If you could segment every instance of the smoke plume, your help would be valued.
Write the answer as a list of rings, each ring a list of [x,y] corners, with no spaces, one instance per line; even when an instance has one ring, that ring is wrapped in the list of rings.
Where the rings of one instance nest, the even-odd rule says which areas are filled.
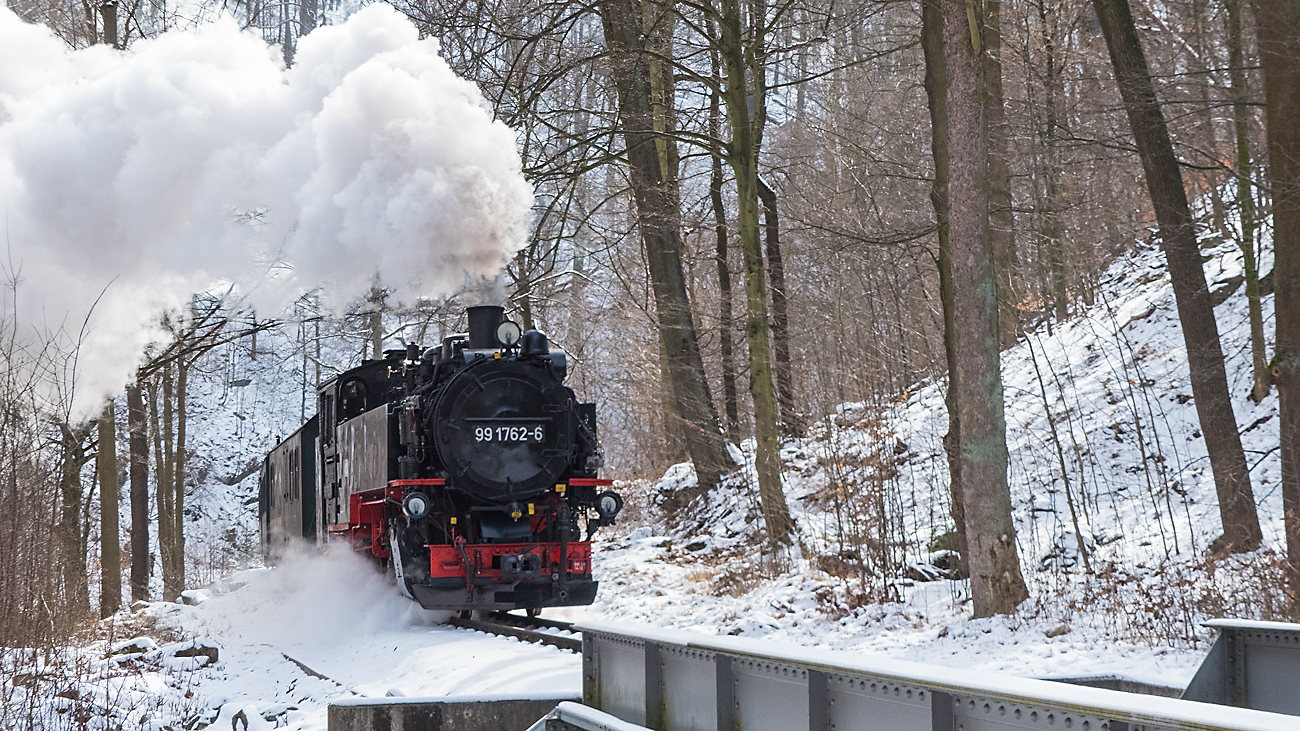
[[[454,75],[438,54],[437,40],[419,38],[416,29],[391,7],[375,4],[340,25],[321,28],[301,40],[294,68],[284,69],[277,51],[227,20],[190,32],[168,33],[120,52],[103,46],[71,51],[46,28],[26,23],[0,7],[0,153],[0,207],[5,227],[4,270],[17,289],[4,297],[3,314],[22,331],[64,329],[76,334],[91,311],[80,346],[72,412],[75,419],[97,412],[104,397],[118,392],[131,379],[163,309],[181,307],[193,292],[234,284],[260,309],[276,311],[307,289],[321,287],[329,304],[341,304],[365,291],[376,275],[400,297],[449,295],[469,277],[491,275],[524,243],[532,190],[522,176],[513,132],[493,118],[475,85]]]

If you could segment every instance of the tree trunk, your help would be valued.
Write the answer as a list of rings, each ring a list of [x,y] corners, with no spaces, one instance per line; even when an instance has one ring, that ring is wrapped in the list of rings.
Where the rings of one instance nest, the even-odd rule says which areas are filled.
[[[97,44],[99,37],[95,9],[88,0],[82,0],[82,8],[86,25],[88,41],[91,45]]]
[[[779,217],[776,193],[761,178],[757,181],[759,195],[763,205],[768,274],[771,278],[771,329],[773,340],[777,394],[782,430],[786,436],[800,436],[804,427],[795,406],[788,320],[788,304],[783,262],[779,239]]]
[[[131,535],[131,595],[133,601],[149,599],[149,516],[148,493],[148,450],[146,413],[141,385],[138,381],[127,387],[132,524]]]
[[[969,575],[968,548],[961,481],[960,432],[957,405],[956,360],[952,290],[952,264],[948,217],[948,191],[949,169],[947,101],[947,76],[943,45],[943,18],[939,0],[924,0],[922,4],[922,23],[921,40],[925,61],[925,85],[932,126],[931,141],[935,172],[930,198],[936,217],[938,248],[937,262],[940,276],[940,295],[943,317],[943,336],[948,378],[948,384],[945,402],[949,419],[948,431],[942,439],[950,475],[950,515],[953,521],[962,574]]]
[[[781,480],[780,437],[776,427],[776,393],[772,385],[772,350],[767,308],[767,279],[763,259],[763,243],[758,230],[758,158],[766,112],[766,82],[763,77],[762,52],[757,48],[746,48],[744,40],[749,34],[757,47],[766,32],[762,26],[764,13],[755,10],[749,14],[756,26],[747,35],[739,0],[723,0],[719,7],[719,38],[715,40],[725,76],[722,95],[731,127],[731,140],[727,147],[727,162],[736,178],[737,221],[745,264],[745,336],[749,342],[749,395],[754,404],[755,465],[758,473],[758,489],[768,541],[773,546],[788,542],[793,525]],[[753,74],[752,84],[745,79]]]
[[[170,469],[172,464],[170,423],[171,411],[170,403],[171,391],[170,366],[164,366],[160,379],[163,383],[162,394],[156,381],[150,382],[150,408],[154,441],[155,483],[155,502],[157,511],[159,561],[165,573],[170,554],[171,537],[170,532],[172,522],[170,508],[171,492]],[[164,600],[174,600],[176,597],[167,597],[164,592]],[[160,409],[160,400],[165,403]],[[150,572],[154,568],[151,561]]]
[[[386,292],[377,286],[372,286],[367,300],[372,307],[367,313],[371,359],[376,360],[383,360],[383,342],[384,338],[383,313],[385,308]]]
[[[100,7],[101,14],[102,18],[103,30],[102,38],[103,42],[115,48],[120,48],[118,39],[117,26],[117,4],[116,0],[106,0]]]
[[[690,458],[689,451],[685,440],[686,428],[677,407],[676,390],[673,385],[672,369],[667,351],[667,343],[663,331],[659,329],[659,355],[660,399],[664,420],[665,444],[666,456],[672,463],[678,463]],[[683,507],[680,505],[673,505],[669,508]]]
[[[1161,243],[1166,256],[1186,345],[1192,390],[1215,481],[1224,533],[1211,548],[1218,552],[1244,552],[1257,548],[1262,538],[1247,467],[1229,395],[1221,347],[1183,181],[1127,0],[1092,0],[1106,39],[1117,82],[1139,153],[1156,216]]]
[[[682,263],[681,214],[678,184],[679,160],[675,139],[674,83],[671,64],[662,58],[671,55],[674,23],[673,7],[654,0],[616,0],[600,6],[605,38],[611,54],[611,70],[617,91],[620,121],[626,145],[633,196],[637,206],[638,226],[646,255],[660,333],[665,346],[676,405],[698,480],[697,493],[716,488],[728,457],[704,371]]]
[[[761,63],[751,68],[747,62],[755,59],[761,62],[761,55],[744,46],[745,31],[739,0],[722,0],[720,7],[718,49],[726,77],[722,95],[731,129],[731,137],[727,157],[736,181],[739,230],[744,263],[747,311],[746,326],[750,371],[750,392],[754,410],[756,446],[756,465],[761,505],[770,544],[774,546],[788,541],[793,526],[781,481],[776,402],[772,374],[765,269],[759,229],[757,173],[761,130],[764,123],[765,90]],[[761,27],[751,29],[753,38],[761,38],[765,31]],[[751,17],[761,22],[764,14],[755,12]],[[745,78],[753,72],[752,86]]]
[[[952,253],[954,330],[958,410],[960,425],[960,468],[969,551],[970,581],[974,615],[980,617],[1013,612],[1028,594],[1019,566],[1007,475],[1008,462],[1002,381],[1000,375],[997,283],[990,220],[987,110],[991,101],[985,81],[988,65],[983,56],[987,51],[981,36],[985,8],[975,0],[942,0],[944,40],[948,85],[947,108],[949,131],[949,231]]]
[[[1236,181],[1238,193],[1238,213],[1240,221],[1240,247],[1243,257],[1243,273],[1248,304],[1253,370],[1252,398],[1257,403],[1267,396],[1272,383],[1267,360],[1255,239],[1256,217],[1253,194],[1252,164],[1249,137],[1249,93],[1245,73],[1245,56],[1243,48],[1240,0],[1226,0],[1228,34],[1230,91],[1233,101],[1233,111],[1236,148]]]
[[[1046,68],[1046,81],[1044,85],[1045,113],[1043,136],[1044,160],[1043,164],[1044,196],[1039,214],[1040,250],[1046,254],[1056,321],[1063,322],[1068,316],[1069,302],[1066,275],[1066,263],[1067,255],[1061,218],[1062,202],[1057,129],[1059,125],[1057,99],[1059,80],[1059,70],[1055,52],[1055,37],[1050,27],[1045,0],[1038,0],[1037,5],[1043,48],[1043,62]]]
[[[98,421],[98,443],[96,467],[100,484],[101,524],[101,584],[100,617],[109,617],[121,608],[121,552],[118,503],[119,491],[116,455],[116,438],[114,406],[110,399]]]
[[[983,58],[987,98],[986,109],[989,139],[989,193],[991,237],[993,249],[999,313],[1000,341],[1002,349],[1015,345],[1019,334],[1019,314],[1013,286],[1015,271],[1016,252],[1014,232],[1014,216],[1011,192],[1009,154],[1009,130],[1006,118],[1002,80],[1000,20],[1000,0],[984,0],[985,17],[982,33],[985,50]]]
[[[299,7],[299,36],[305,36],[315,29],[317,24],[317,13],[318,5],[317,0],[301,0]]]
[[[87,460],[83,443],[86,433],[80,429],[74,430],[65,421],[58,424],[61,434],[60,490],[61,510],[58,531],[61,561],[62,586],[66,611],[72,619],[78,619],[90,611],[86,558],[82,541],[82,518],[83,488],[81,480],[81,471]]]
[[[164,600],[171,601],[179,595],[172,591],[176,586],[173,572],[175,548],[175,492],[174,488],[175,472],[175,385],[173,368],[170,364],[164,371],[162,386],[162,419],[163,458],[166,463],[166,479],[156,486],[159,502],[160,545]]]
[[[1268,158],[1268,175],[1272,190],[1275,263],[1274,273],[1276,340],[1273,372],[1279,390],[1280,448],[1285,531],[1287,543],[1287,573],[1292,619],[1300,619],[1300,126],[1295,123],[1300,117],[1300,0],[1261,0],[1259,7],[1259,44],[1264,72]]]
[[[1220,177],[1218,166],[1220,162],[1214,120],[1218,104],[1210,98],[1210,90],[1214,80],[1214,67],[1218,61],[1212,56],[1214,46],[1207,41],[1206,22],[1207,11],[1205,0],[1192,0],[1191,7],[1195,50],[1194,59],[1190,65],[1200,77],[1199,89],[1200,109],[1196,112],[1198,130],[1204,150],[1203,157],[1208,169],[1203,172],[1207,195],[1210,199],[1212,228],[1227,237],[1227,220],[1225,206],[1219,185]]]
[[[741,441],[740,435],[733,334],[733,309],[731,276],[729,266],[726,214],[722,194],[723,182],[722,155],[715,148],[711,153],[712,166],[710,181],[710,197],[715,223],[716,250],[719,290],[719,335],[726,436],[729,442],[737,444]],[[710,95],[709,132],[711,138],[718,141],[721,135],[719,91],[715,88]],[[716,52],[711,52],[712,79],[720,87],[721,83],[719,65]]]
[[[174,453],[174,465],[171,471],[173,497],[171,503],[173,520],[171,529],[172,545],[171,587],[166,592],[166,596],[179,596],[186,588],[185,567],[184,511],[186,464],[187,391],[189,366],[183,357],[177,359],[176,408],[176,447]]]
[[[535,238],[529,245],[517,253],[515,259],[518,274],[515,293],[510,299],[517,307],[521,317],[521,328],[525,331],[535,329],[532,301],[532,270],[533,264],[530,254],[536,245]]]

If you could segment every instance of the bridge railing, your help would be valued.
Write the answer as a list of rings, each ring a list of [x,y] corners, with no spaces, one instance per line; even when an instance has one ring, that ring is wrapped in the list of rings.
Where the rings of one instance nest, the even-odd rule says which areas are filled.
[[[1300,625],[1295,624],[1234,619],[1219,619],[1206,622],[1205,626],[1216,628],[1221,632],[1195,676],[1182,695],[1183,699],[1300,715]]]
[[[1294,716],[942,667],[861,654],[803,648],[750,640],[596,622],[578,624],[583,634],[583,703],[632,724],[662,731],[983,731],[1042,729],[1046,731],[1295,731],[1300,725]]]

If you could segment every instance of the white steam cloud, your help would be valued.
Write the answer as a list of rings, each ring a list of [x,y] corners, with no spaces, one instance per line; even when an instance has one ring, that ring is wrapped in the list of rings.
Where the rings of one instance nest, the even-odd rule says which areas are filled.
[[[436,40],[419,40],[416,28],[389,6],[375,4],[338,26],[321,28],[301,40],[294,67],[285,71],[277,51],[230,21],[138,42],[125,52],[99,46],[72,52],[46,28],[24,23],[5,7],[0,10],[0,189],[6,249],[0,256],[9,275],[19,274],[14,320],[20,328],[66,327],[75,334],[101,292],[81,347],[72,416],[87,417],[131,379],[163,309],[181,306],[191,293],[234,282],[262,309],[278,309],[304,290],[321,286],[333,305],[363,293],[376,275],[402,297],[449,295],[470,276],[492,275],[524,243],[533,190],[522,176],[513,132],[493,118],[475,85],[454,75],[439,55]]]

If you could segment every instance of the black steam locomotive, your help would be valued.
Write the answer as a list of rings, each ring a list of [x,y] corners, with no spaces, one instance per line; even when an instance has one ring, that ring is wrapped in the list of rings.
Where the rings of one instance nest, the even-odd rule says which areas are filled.
[[[391,572],[400,590],[428,609],[471,611],[591,604],[598,586],[592,577],[590,536],[599,526],[612,525],[623,501],[596,472],[599,466],[595,403],[581,403],[563,382],[567,373],[565,354],[551,351],[546,334],[504,320],[501,306],[469,307],[469,333],[445,338],[440,348],[392,350],[320,385],[317,414],[265,457],[261,475],[259,507],[263,553],[274,564],[291,542],[344,544]]]

